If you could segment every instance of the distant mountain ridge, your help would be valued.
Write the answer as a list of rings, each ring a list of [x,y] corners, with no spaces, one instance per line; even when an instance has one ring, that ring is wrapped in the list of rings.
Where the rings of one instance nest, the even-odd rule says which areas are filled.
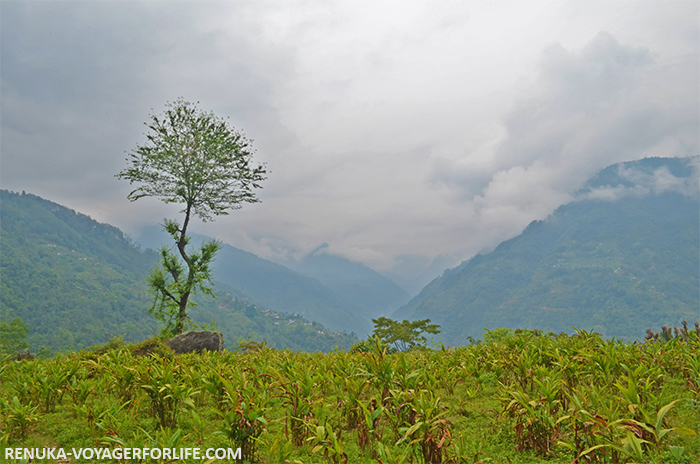
[[[157,321],[145,313],[152,303],[146,287],[145,277],[158,258],[153,250],[140,248],[114,226],[100,223],[78,212],[33,195],[0,190],[0,321],[19,317],[29,326],[32,351],[45,346],[54,351],[68,351],[107,341],[110,336],[123,335],[128,341],[141,341],[159,329]],[[257,341],[265,341],[278,348],[328,351],[337,346],[348,348],[358,339],[352,335],[334,333],[323,326],[300,316],[296,311],[271,311],[256,304],[238,290],[218,281],[215,287],[218,299],[196,294],[192,299],[198,304],[190,309],[191,318],[200,324],[216,320],[229,348],[233,348],[238,339],[249,337]]]
[[[354,311],[367,320],[390,314],[394,310],[406,303],[410,298],[406,292],[393,281],[364,265],[341,257],[332,255],[327,253],[328,245],[324,244],[299,260],[290,260],[282,262],[286,266],[314,278],[333,291],[354,308]]]
[[[343,258],[320,253],[311,254],[299,261],[286,261],[277,263],[260,258],[252,253],[225,244],[213,264],[215,279],[242,292],[253,300],[272,310],[297,313],[311,320],[318,321],[331,330],[353,332],[361,337],[372,330],[371,319],[387,314],[404,304],[409,299],[407,294],[391,280],[363,265]],[[144,246],[155,248],[168,242],[168,237],[159,227],[151,226],[143,229],[136,241]],[[193,245],[210,238],[192,233]]]
[[[484,329],[502,327],[571,331],[571,326],[597,330],[607,337],[642,338],[645,329],[700,320],[700,213],[697,159],[649,159],[609,166],[591,179],[576,195],[577,201],[559,207],[548,219],[531,223],[521,235],[503,243],[490,253],[477,256],[444,273],[391,315],[396,319],[431,319],[442,326],[441,340],[450,345],[464,344],[469,336],[479,337]],[[144,339],[158,326],[144,311],[152,304],[143,279],[158,257],[152,250],[141,249],[118,229],[37,196],[0,190],[0,320],[19,316],[31,327],[30,344],[64,351],[106,341],[109,336],[123,334],[130,340]],[[298,262],[288,263],[296,271],[225,244],[214,266],[218,300],[196,296],[192,315],[200,324],[216,318],[229,343],[253,333],[254,339],[274,341],[280,347],[327,350],[336,345],[349,347],[355,339],[352,335],[334,334],[312,320],[332,329],[363,334],[371,330],[371,318],[385,314],[408,299],[405,293],[389,280],[361,264],[327,254],[323,247]]]
[[[697,159],[651,158],[605,168],[577,193],[578,200],[562,206],[544,221],[534,221],[517,237],[502,243],[491,253],[476,256],[447,271],[424,288],[421,293],[393,314],[394,319],[429,319],[442,326],[441,340],[452,345],[465,344],[467,337],[479,337],[484,328],[532,328],[570,332],[572,327],[596,330],[609,337],[636,339],[643,337],[645,328],[679,324],[683,320],[700,320],[700,207],[698,200]]]

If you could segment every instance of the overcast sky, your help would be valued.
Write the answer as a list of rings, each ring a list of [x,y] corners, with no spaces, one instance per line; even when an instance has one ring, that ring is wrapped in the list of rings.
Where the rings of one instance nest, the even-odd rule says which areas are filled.
[[[70,2],[1,1],[1,179],[1,188],[33,193],[117,226],[135,237],[141,227],[178,215],[178,209],[150,199],[128,202],[129,183],[113,176],[126,166],[126,153],[143,141],[149,112],[162,113],[165,103],[181,97],[226,118],[255,142],[257,160],[266,162],[271,174],[260,192],[261,201],[208,224],[197,223],[193,229],[269,259],[300,256],[327,242],[328,252],[408,277],[423,270],[434,259],[439,270],[518,234],[530,221],[543,218],[567,201],[589,176],[610,164],[652,156],[686,156],[699,154],[700,6],[699,1],[412,1],[255,1],[238,2],[102,1]]]

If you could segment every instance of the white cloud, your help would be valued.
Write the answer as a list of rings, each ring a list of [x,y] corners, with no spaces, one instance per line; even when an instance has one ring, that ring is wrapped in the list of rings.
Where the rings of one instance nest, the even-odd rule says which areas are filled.
[[[665,165],[650,172],[633,167],[619,166],[617,173],[621,182],[626,182],[615,185],[606,185],[585,191],[576,197],[576,200],[595,199],[611,201],[626,197],[642,197],[648,195],[659,195],[665,193],[675,193],[696,198],[700,195],[700,157],[689,158],[689,164],[691,171],[691,176],[675,176]]]
[[[530,88],[524,90],[505,119],[506,135],[491,157],[485,156],[481,165],[454,162],[435,167],[431,179],[432,185],[441,184],[464,202],[474,204],[479,231],[473,233],[479,246],[494,246],[489,237],[499,240],[514,235],[532,220],[544,218],[559,205],[572,199],[572,194],[595,172],[611,164],[653,155],[672,156],[687,156],[698,153],[697,84],[688,83],[687,74],[695,63],[689,58],[683,64],[663,65],[656,62],[648,49],[622,45],[610,34],[601,32],[579,51],[568,51],[558,44],[548,47],[543,53],[539,74]],[[655,179],[657,188],[670,188],[672,181],[660,171]],[[599,191],[599,195],[613,196],[615,191]]]
[[[611,163],[651,156],[686,156],[698,153],[698,4],[694,2],[629,1],[341,2],[309,1],[209,2],[0,2],[1,33],[2,187],[35,193],[131,231],[178,211],[155,201],[127,202],[128,186],[112,178],[123,166],[124,153],[140,142],[149,110],[161,111],[165,102],[181,96],[226,117],[249,136],[271,172],[260,194],[263,201],[195,229],[266,257],[297,256],[328,242],[330,251],[384,270],[410,262],[429,264],[435,256],[463,259],[518,233],[528,222],[545,216],[570,196],[593,173]]]

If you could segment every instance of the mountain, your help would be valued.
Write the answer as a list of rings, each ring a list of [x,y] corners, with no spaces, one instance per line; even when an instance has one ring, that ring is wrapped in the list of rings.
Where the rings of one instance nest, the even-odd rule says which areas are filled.
[[[115,227],[95,221],[87,216],[34,195],[0,190],[0,321],[20,317],[30,328],[29,342],[33,351],[45,346],[54,351],[68,351],[107,341],[110,336],[121,335],[128,341],[140,341],[158,330],[158,322],[146,313],[152,302],[144,278],[157,260],[156,252],[141,249]],[[349,347],[357,340],[354,336],[335,333],[290,311],[275,312],[263,307],[261,303],[252,301],[241,292],[222,283],[216,283],[215,289],[218,299],[198,295],[192,298],[198,305],[190,309],[191,318],[200,325],[215,319],[228,347],[233,347],[239,339],[251,337],[255,341],[266,341],[275,347],[301,350],[328,351],[336,346]]]
[[[431,259],[423,256],[405,254],[395,257],[397,263],[389,270],[382,272],[385,276],[393,281],[412,297],[416,296],[424,287],[437,277],[441,275],[446,268],[455,267],[461,260],[447,254],[439,255]]]
[[[370,328],[370,322],[354,312],[352,307],[344,302],[331,290],[315,279],[272,262],[259,258],[255,255],[225,244],[214,264],[214,274],[217,280],[242,291],[246,295],[262,305],[276,311],[301,314],[305,318],[319,322],[333,330],[363,334]]]
[[[368,320],[389,314],[406,303],[410,298],[408,294],[392,280],[362,264],[354,262],[342,257],[331,255],[326,252],[328,245],[324,244],[298,261],[294,260],[284,261],[285,266],[314,278],[334,292],[341,300],[354,309],[355,313]]]
[[[217,299],[200,295],[196,296],[197,306],[190,310],[192,316],[198,323],[203,324],[214,320],[216,329],[223,333],[229,347],[235,347],[241,339],[248,339],[260,342],[265,341],[273,348],[297,351],[320,351],[327,352],[337,347],[347,349],[359,340],[354,334],[340,333],[328,329],[323,325],[315,321],[311,321],[296,313],[274,311],[251,302],[247,297],[237,290],[221,282],[216,282],[215,288]]]
[[[144,317],[149,302],[143,277],[156,259],[155,253],[139,251],[118,228],[95,222],[87,216],[30,194],[18,194],[0,189],[0,318],[7,320],[19,316],[30,328],[30,343],[33,348],[44,346],[61,351],[105,341],[111,335],[126,333],[132,339],[145,339],[156,327],[155,321]]]
[[[353,304],[313,277],[273,262],[262,259],[253,254],[223,243],[223,248],[217,253],[213,267],[216,280],[238,290],[254,301],[265,307],[275,311],[300,314],[305,318],[319,322],[332,330],[357,333],[363,335],[372,329],[371,321],[355,308]],[[143,229],[137,240],[144,246],[157,247],[170,242],[169,238],[160,228],[148,227]],[[198,245],[203,241],[211,238],[192,233],[192,245]]]
[[[560,207],[546,220],[533,222],[518,236],[501,244],[491,253],[477,256],[448,271],[424,288],[421,293],[393,314],[394,319],[429,319],[442,326],[441,340],[450,345],[463,345],[468,337],[479,337],[484,328],[526,328],[570,332],[573,327],[597,331],[608,337],[635,339],[642,337],[646,328],[679,325],[682,320],[695,321],[700,319],[700,205],[698,201],[698,178],[697,159],[673,159],[651,158],[612,166],[603,170],[576,194],[576,200]]]

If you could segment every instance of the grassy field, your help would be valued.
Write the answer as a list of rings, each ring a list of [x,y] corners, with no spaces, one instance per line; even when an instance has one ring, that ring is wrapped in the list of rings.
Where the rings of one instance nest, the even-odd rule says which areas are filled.
[[[466,347],[391,353],[378,341],[366,344],[364,352],[306,353],[276,350],[253,342],[236,352],[173,355],[161,344],[150,342],[153,353],[143,356],[148,347],[118,344],[95,351],[27,361],[4,360],[0,368],[0,460],[5,457],[4,448],[156,448],[241,448],[243,461],[271,463],[572,463],[697,463],[700,458],[700,439],[696,436],[700,422],[700,340],[692,332],[688,338],[634,344],[603,340],[598,334],[581,331],[572,336],[500,329],[486,332],[483,340]],[[116,459],[99,462],[140,462]],[[73,458],[70,462],[92,462]]]

